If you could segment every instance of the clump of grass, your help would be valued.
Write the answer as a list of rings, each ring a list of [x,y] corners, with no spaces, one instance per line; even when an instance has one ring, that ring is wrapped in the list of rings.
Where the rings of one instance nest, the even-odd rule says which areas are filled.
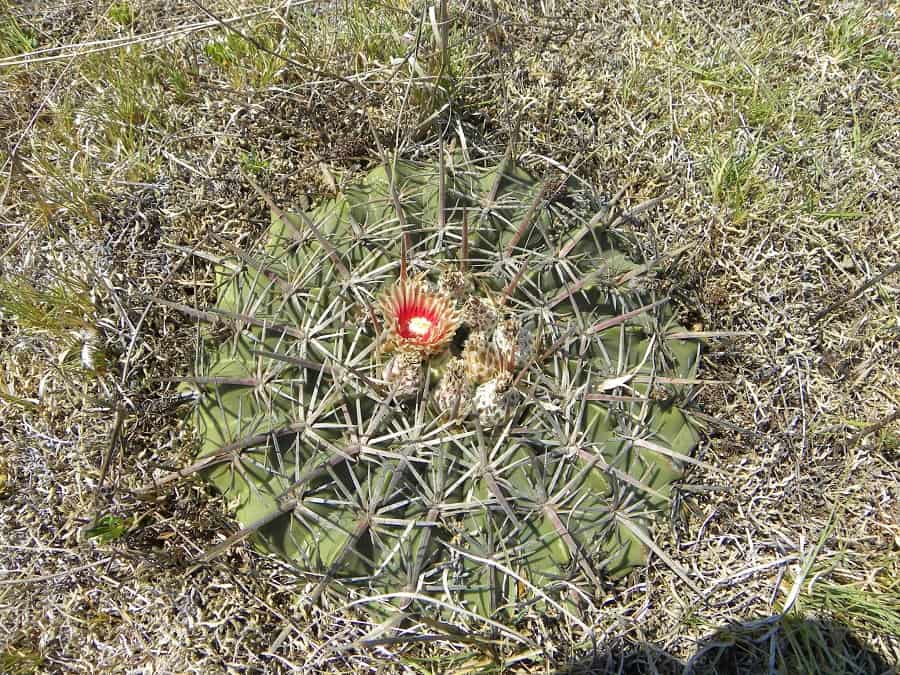
[[[29,52],[37,48],[38,44],[36,36],[29,30],[20,26],[13,14],[5,14],[0,20],[0,58],[15,56]]]
[[[733,625],[720,630],[703,643],[697,656],[689,661],[683,671],[696,675],[730,675],[734,673],[818,673],[825,675],[885,675],[891,671],[889,664],[876,653],[868,649],[843,626],[825,619],[812,619],[796,613],[791,613],[785,616],[761,619]]]
[[[92,328],[96,310],[92,299],[90,286],[82,280],[61,274],[50,279],[45,288],[39,290],[31,281],[20,275],[12,275],[8,278],[0,281],[0,310],[2,317],[8,321],[14,321],[20,326],[29,330],[56,333],[62,333]]]
[[[836,572],[826,573],[824,577],[811,580],[798,602],[800,611],[827,617],[854,631],[880,633],[886,636],[900,635],[900,578],[894,576],[897,572],[896,565],[887,564],[880,574],[876,572],[868,579],[855,581],[841,579],[842,575]]]
[[[45,659],[39,652],[20,650],[13,647],[8,647],[0,652],[0,670],[11,675],[30,675],[40,672],[41,667],[45,664]]]
[[[757,197],[759,192],[765,190],[765,179],[758,175],[761,156],[758,139],[747,139],[736,133],[725,148],[716,147],[711,150],[709,172],[709,188],[713,200],[731,209],[736,222],[742,220],[747,206]]]
[[[223,73],[228,79],[229,86],[238,91],[245,89],[264,89],[277,81],[278,74],[285,66],[285,61],[270,53],[279,48],[279,26],[269,23],[263,23],[254,26],[250,33],[253,41],[249,42],[246,37],[230,31],[207,42],[203,48],[204,53]],[[253,63],[253,67],[247,68],[247,62]]]
[[[34,283],[22,275],[12,275],[0,283],[0,319],[28,334],[45,337],[44,348],[53,358],[56,374],[62,376],[67,389],[79,389],[78,382],[88,375],[92,377],[105,373],[109,365],[109,359],[98,326],[99,315],[91,286],[79,278],[61,272],[45,280],[44,288],[37,288]],[[40,410],[40,400],[16,395],[11,388],[8,392],[0,391],[0,398],[23,410]]]
[[[135,8],[127,0],[122,0],[117,2],[113,2],[109,7],[106,14],[108,18],[113,24],[123,28],[131,27],[135,21],[136,15]]]

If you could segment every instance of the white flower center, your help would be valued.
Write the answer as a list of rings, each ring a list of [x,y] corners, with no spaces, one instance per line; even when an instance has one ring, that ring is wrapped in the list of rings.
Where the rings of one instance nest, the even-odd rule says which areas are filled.
[[[408,329],[410,333],[421,337],[427,335],[430,331],[432,327],[432,323],[427,317],[412,317],[408,324]]]

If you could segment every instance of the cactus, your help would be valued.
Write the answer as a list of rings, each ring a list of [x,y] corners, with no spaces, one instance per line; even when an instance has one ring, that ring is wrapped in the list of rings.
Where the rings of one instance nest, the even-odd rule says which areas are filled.
[[[196,422],[202,442],[196,462],[177,476],[198,472],[225,494],[243,528],[220,548],[249,537],[264,551],[277,553],[311,579],[313,599],[332,591],[364,598],[379,612],[450,619],[457,612],[511,622],[525,606],[549,601],[574,610],[601,594],[604,580],[616,579],[646,560],[654,521],[669,510],[672,486],[697,443],[697,434],[679,404],[697,367],[698,343],[676,325],[668,305],[641,284],[649,268],[626,257],[621,236],[582,214],[583,195],[575,188],[538,181],[508,158],[493,166],[477,166],[455,155],[429,165],[398,160],[374,169],[358,183],[308,213],[284,214],[275,204],[267,244],[262,252],[229,251],[220,268],[217,307],[193,314],[232,330],[208,334],[198,376],[190,379],[199,392]]]

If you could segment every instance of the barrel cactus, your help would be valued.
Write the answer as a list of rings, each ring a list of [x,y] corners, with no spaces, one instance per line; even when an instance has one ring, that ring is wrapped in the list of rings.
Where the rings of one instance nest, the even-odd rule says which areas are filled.
[[[525,607],[547,603],[574,609],[598,596],[604,584],[646,561],[654,521],[669,511],[673,486],[696,444],[698,435],[679,405],[697,367],[698,343],[674,322],[671,309],[644,284],[649,267],[628,259],[622,239],[589,211],[590,204],[574,186],[538,180],[510,159],[479,165],[456,154],[431,163],[385,162],[351,187],[307,213],[284,213],[276,204],[266,246],[258,252],[230,250],[221,258],[217,307],[196,314],[229,329],[209,332],[194,385],[199,393],[195,419],[202,443],[195,463],[177,476],[198,472],[226,495],[242,527],[223,547],[248,537],[263,551],[277,553],[309,579],[314,600],[326,593],[359,599],[381,614],[452,619],[457,614],[512,622]]]

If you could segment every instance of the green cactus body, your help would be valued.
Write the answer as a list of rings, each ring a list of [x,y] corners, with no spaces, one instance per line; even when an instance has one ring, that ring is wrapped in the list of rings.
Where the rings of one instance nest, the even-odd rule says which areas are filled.
[[[317,582],[315,594],[352,587],[366,596],[388,596],[372,609],[452,617],[452,606],[503,621],[545,596],[572,607],[598,596],[603,578],[616,578],[645,561],[652,522],[668,510],[672,484],[697,442],[697,434],[675,401],[683,385],[673,384],[696,375],[697,341],[666,337],[678,330],[667,307],[621,279],[639,267],[614,247],[614,236],[590,225],[548,194],[529,174],[509,161],[482,170],[456,158],[445,167],[402,162],[374,170],[356,185],[302,217],[274,218],[266,247],[220,272],[217,313],[237,328],[228,339],[208,340],[200,371],[197,423],[202,440],[203,475],[228,497],[238,520],[262,550],[279,554]],[[392,394],[385,367],[398,354],[385,349],[386,322],[378,300],[399,280],[405,236],[407,274],[433,293],[441,270],[460,268],[465,221],[468,254],[462,268],[466,286],[450,304],[480,297],[514,326],[529,326],[517,345],[528,354],[507,358],[494,385],[460,380],[459,389],[479,412],[453,412],[435,396],[452,358],[461,358],[472,328],[463,323],[439,352],[415,358],[409,374],[418,389],[401,400]],[[649,306],[625,320],[616,317]]]

